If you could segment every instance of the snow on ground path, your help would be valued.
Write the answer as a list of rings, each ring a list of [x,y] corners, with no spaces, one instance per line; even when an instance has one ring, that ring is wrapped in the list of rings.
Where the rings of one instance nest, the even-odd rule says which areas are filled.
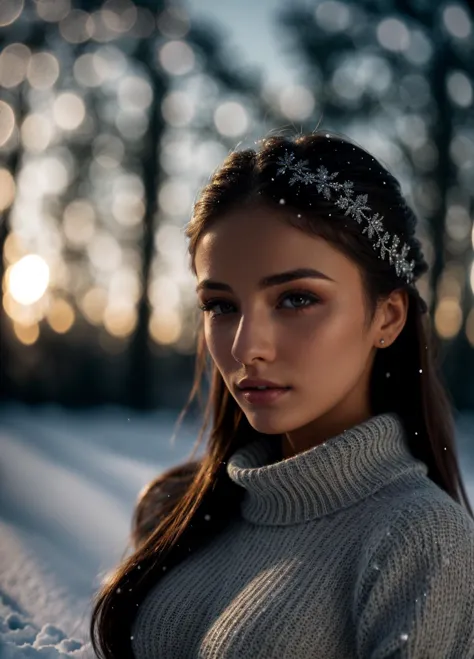
[[[136,498],[142,487],[165,468],[186,458],[196,435],[184,423],[174,445],[169,445],[178,413],[171,412],[138,416],[122,409],[95,410],[91,413],[70,412],[54,407],[31,409],[25,406],[15,405],[0,409],[0,658],[41,656],[46,658],[69,656],[82,659],[92,652],[87,642],[92,597],[105,573],[119,561],[127,545],[131,517]]]
[[[80,627],[84,620],[84,604],[75,599],[72,593],[59,585],[52,570],[38,559],[35,549],[31,542],[33,534],[21,530],[10,524],[0,522],[0,535],[1,539],[0,560],[1,585],[0,592],[0,659],[40,656],[50,659],[68,656],[84,659],[94,656],[86,634],[81,634]],[[35,546],[39,542],[50,551],[51,561],[57,559],[64,563],[65,559],[52,543],[42,538],[33,538]],[[56,623],[39,622],[38,611],[44,611],[45,618]]]

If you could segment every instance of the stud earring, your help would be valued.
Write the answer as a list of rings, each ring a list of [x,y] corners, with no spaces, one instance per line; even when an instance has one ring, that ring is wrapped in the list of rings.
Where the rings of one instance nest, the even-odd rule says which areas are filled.
[[[383,345],[385,342],[383,338],[381,340],[380,338],[380,343]]]

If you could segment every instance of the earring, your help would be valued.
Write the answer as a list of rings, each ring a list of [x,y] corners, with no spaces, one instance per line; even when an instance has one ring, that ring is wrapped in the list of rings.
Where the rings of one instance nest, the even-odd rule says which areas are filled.
[[[383,345],[385,342],[383,338],[381,340],[380,338],[380,343]]]

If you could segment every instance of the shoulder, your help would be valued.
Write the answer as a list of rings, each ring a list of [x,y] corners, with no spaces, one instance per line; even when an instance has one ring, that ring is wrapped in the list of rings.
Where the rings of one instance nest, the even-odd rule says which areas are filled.
[[[390,511],[386,505],[386,516],[366,537],[353,600],[353,611],[357,632],[357,656],[377,658],[397,656],[416,657],[467,657],[473,646],[474,638],[474,521],[464,507],[433,483],[433,486],[421,487],[394,499]]]
[[[454,538],[463,539],[469,545],[474,543],[474,520],[463,506],[433,482],[429,479],[424,488],[413,491],[410,497],[404,497],[396,509],[392,524],[395,532],[402,538],[408,537],[411,541],[417,538],[426,542],[432,541],[441,542],[448,538]]]
[[[449,554],[454,560],[467,562],[465,567],[474,573],[474,520],[466,509],[432,481],[428,481],[423,487],[409,491],[390,501],[390,506],[384,506],[384,522],[373,527],[364,542],[363,563],[368,564],[376,555],[382,560],[396,557],[402,560],[418,560],[422,557],[433,564],[445,565]]]

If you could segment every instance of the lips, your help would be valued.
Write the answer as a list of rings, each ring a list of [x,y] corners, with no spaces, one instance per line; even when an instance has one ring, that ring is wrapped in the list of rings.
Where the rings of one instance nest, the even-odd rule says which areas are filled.
[[[249,389],[253,389],[259,387],[264,387],[274,389],[289,388],[284,385],[280,385],[272,380],[261,378],[257,378],[245,377],[238,382],[237,386],[240,390]]]
[[[278,400],[284,399],[285,394],[292,388],[290,387],[269,388],[268,389],[260,390],[253,388],[240,389],[240,395],[250,404],[254,406],[264,406],[277,404]]]
[[[261,391],[279,389],[277,390],[284,389],[288,389],[291,387],[280,387],[274,386],[276,387],[267,387],[263,388],[253,387],[249,387],[241,388],[242,391]]]

